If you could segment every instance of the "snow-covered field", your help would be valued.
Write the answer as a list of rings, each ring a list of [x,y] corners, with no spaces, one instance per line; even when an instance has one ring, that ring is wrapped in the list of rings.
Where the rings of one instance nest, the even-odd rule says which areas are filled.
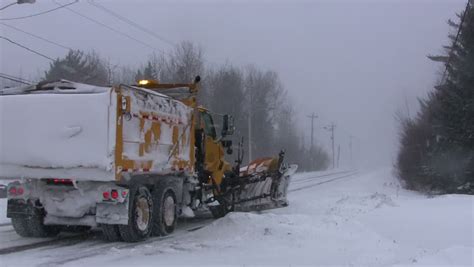
[[[290,188],[290,207],[257,213],[232,213],[221,219],[212,222],[208,220],[195,225],[207,225],[197,230],[190,228],[191,224],[181,228],[172,236],[135,244],[117,243],[106,243],[95,237],[72,244],[46,246],[15,253],[0,255],[0,266],[52,266],[56,265],[85,266],[202,265],[247,265],[349,265],[362,266],[401,265],[456,265],[473,266],[474,259],[474,196],[450,195],[431,198],[401,189],[390,169],[353,174],[341,173],[324,176],[328,173],[313,173],[297,174]],[[5,215],[5,200],[1,200],[1,212]],[[10,240],[0,240],[3,248]],[[0,239],[6,230],[0,228]],[[334,176],[343,178],[333,180]]]

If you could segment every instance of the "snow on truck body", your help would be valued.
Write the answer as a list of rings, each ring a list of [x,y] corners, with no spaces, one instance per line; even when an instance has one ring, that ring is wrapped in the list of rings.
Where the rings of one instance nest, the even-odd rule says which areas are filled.
[[[188,126],[192,110],[182,103],[161,94],[144,89],[125,86],[117,88],[94,87],[73,82],[68,89],[61,89],[32,92],[28,94],[20,94],[4,95],[0,97],[1,126],[0,137],[0,178],[65,178],[88,181],[113,181],[122,179],[122,173],[133,172],[158,172],[164,174],[181,169],[191,171],[190,156],[190,131],[185,131]],[[122,121],[117,116],[117,105],[128,105],[129,113]],[[130,103],[118,103],[118,95],[124,96]]]
[[[115,105],[111,100],[113,93],[110,88],[97,88],[98,90],[86,93],[41,93],[6,95],[0,97],[1,124],[0,139],[0,177],[5,178],[71,178],[89,180],[114,180],[113,171],[113,153],[115,136],[111,135],[115,126]]]

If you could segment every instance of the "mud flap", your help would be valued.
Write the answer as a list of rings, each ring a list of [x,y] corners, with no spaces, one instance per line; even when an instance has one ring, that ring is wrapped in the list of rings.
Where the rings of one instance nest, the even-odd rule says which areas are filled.
[[[37,216],[37,213],[35,209],[32,204],[28,202],[23,199],[9,199],[7,203],[7,218],[20,217],[26,217]]]
[[[96,222],[101,224],[128,225],[129,213],[128,200],[123,203],[98,203],[96,211]]]

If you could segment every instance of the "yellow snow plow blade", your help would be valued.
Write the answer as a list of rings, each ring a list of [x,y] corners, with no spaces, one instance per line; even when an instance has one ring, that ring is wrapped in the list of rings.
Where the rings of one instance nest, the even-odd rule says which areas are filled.
[[[239,198],[234,203],[234,211],[256,211],[270,209],[287,206],[289,204],[287,198],[287,191],[292,175],[297,171],[297,165],[282,166],[276,170],[271,168],[271,162],[276,159],[268,159],[260,163],[249,165],[248,171],[244,172],[244,177],[248,177],[248,181],[243,185],[240,191]]]
[[[234,175],[224,178],[221,187],[226,193],[217,197],[213,202],[208,205],[210,210],[215,217],[223,217],[227,212],[234,211],[257,211],[288,206],[287,191],[292,175],[297,171],[297,165],[289,165],[283,164],[283,153],[280,153],[279,157],[273,158],[265,158],[252,161],[248,166],[240,168],[239,176]]]

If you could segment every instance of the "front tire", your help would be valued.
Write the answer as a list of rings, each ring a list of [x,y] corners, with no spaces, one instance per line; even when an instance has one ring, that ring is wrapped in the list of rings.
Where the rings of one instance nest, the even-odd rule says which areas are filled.
[[[214,218],[216,219],[224,217],[227,213],[231,212],[234,210],[234,206],[229,204],[228,203],[232,200],[227,200],[223,198],[222,197],[219,201],[218,199],[219,204],[212,206],[208,206],[208,208]]]
[[[220,205],[213,206],[209,206],[208,208],[211,213],[213,217],[213,218],[218,219],[223,217],[227,214],[227,210],[224,205],[218,204]]]
[[[155,217],[153,227],[153,235],[158,236],[165,236],[173,233],[176,227],[177,223],[177,219],[176,198],[173,190],[170,188],[161,189],[159,187],[154,190],[153,195],[154,203],[156,203],[154,211]]]
[[[129,220],[127,225],[118,225],[120,235],[124,241],[129,242],[137,242],[143,240],[147,238],[151,235],[153,222],[153,200],[149,190],[143,186],[139,186],[134,190],[130,190],[131,194],[129,200]]]

